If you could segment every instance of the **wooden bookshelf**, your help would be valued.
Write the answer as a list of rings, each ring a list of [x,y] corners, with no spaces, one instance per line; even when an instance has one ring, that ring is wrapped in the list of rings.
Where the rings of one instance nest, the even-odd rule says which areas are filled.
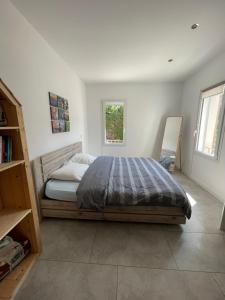
[[[4,300],[13,299],[14,296],[25,279],[28,274],[28,272],[31,268],[35,262],[37,260],[38,256],[37,254],[31,254],[25,258],[14,270],[13,272],[8,275],[5,279],[0,282],[0,288],[1,292],[0,296],[0,300]]]
[[[0,164],[0,172],[4,171],[10,168],[17,166],[21,164],[23,164],[26,162],[23,160],[17,160],[19,161],[14,161],[3,163]]]
[[[31,244],[31,253],[9,274],[0,282],[0,299],[8,300],[13,298],[20,285],[23,281],[31,267],[36,260],[41,250],[40,234],[39,223],[32,177],[28,155],[26,139],[21,105],[0,78],[0,103],[6,114],[8,124],[4,127],[0,127],[0,135],[9,135],[12,139],[12,161],[0,164],[0,239],[4,238],[6,235],[10,235],[14,238],[21,236],[28,238]]]
[[[3,126],[5,127],[0,127],[0,131],[3,130],[19,130],[19,127],[17,126]]]
[[[31,209],[2,209],[0,212],[0,240],[5,236],[22,220],[31,212]]]

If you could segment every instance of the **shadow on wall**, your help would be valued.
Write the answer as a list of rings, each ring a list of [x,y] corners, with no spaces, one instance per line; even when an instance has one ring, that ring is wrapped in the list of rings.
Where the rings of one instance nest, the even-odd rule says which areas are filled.
[[[156,138],[152,154],[152,157],[157,160],[161,159],[160,158],[162,145],[164,132],[166,123],[166,118],[167,120],[168,115],[164,115],[161,120],[156,136]]]

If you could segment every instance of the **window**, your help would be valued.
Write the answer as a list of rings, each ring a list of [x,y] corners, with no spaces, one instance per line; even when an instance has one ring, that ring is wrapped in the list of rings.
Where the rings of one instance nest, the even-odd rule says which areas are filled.
[[[104,101],[103,104],[103,108],[104,130],[104,143],[113,145],[111,144],[119,145],[124,144],[125,138],[125,103],[122,101]]]
[[[197,134],[196,151],[213,158],[217,158],[223,121],[224,111],[224,90],[225,84],[221,84],[217,86],[206,90],[202,92],[201,97],[199,117]]]

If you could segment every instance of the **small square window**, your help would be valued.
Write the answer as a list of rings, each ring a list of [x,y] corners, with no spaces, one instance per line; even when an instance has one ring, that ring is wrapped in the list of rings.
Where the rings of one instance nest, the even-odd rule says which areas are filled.
[[[224,112],[224,90],[225,84],[221,84],[217,86],[202,92],[201,97],[200,108],[198,122],[197,136],[196,147],[196,151],[212,158],[218,158],[218,152],[223,122]]]

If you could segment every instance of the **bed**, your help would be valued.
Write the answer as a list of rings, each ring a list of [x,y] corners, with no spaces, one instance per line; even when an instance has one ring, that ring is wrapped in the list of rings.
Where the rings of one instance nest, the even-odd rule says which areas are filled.
[[[169,196],[167,198],[154,201],[150,204],[141,200],[135,203],[133,197],[122,197],[120,192],[121,188],[121,179],[115,171],[121,172],[123,162],[124,164],[123,168],[128,167],[127,172],[130,172],[126,157],[120,166],[120,158],[106,158],[102,157],[96,160],[88,169],[79,185],[70,186],[65,182],[63,187],[56,187],[62,183],[49,180],[49,174],[61,166],[76,153],[82,152],[82,144],[79,142],[74,144],[44,155],[38,158],[33,161],[33,170],[40,216],[45,217],[70,218],[80,219],[137,222],[163,223],[168,224],[185,224],[187,216],[189,218],[191,214],[191,208],[187,198],[181,206],[178,199],[171,194],[172,202]],[[97,190],[96,201],[92,201],[90,196],[92,192]],[[113,179],[110,185],[110,179],[107,174],[111,174],[114,169]],[[58,189],[63,195],[54,194]],[[104,197],[106,189],[110,197]],[[140,162],[138,160],[133,162],[134,166]],[[99,178],[106,178],[101,183]],[[46,191],[50,197],[46,197]],[[126,191],[126,195],[129,195],[129,191]],[[111,167],[106,167],[107,163]],[[104,169],[105,174],[101,174]],[[101,165],[105,166],[100,169]],[[162,172],[158,170],[157,168],[157,172]],[[111,188],[111,195],[109,192]],[[49,191],[45,188],[48,187]]]

